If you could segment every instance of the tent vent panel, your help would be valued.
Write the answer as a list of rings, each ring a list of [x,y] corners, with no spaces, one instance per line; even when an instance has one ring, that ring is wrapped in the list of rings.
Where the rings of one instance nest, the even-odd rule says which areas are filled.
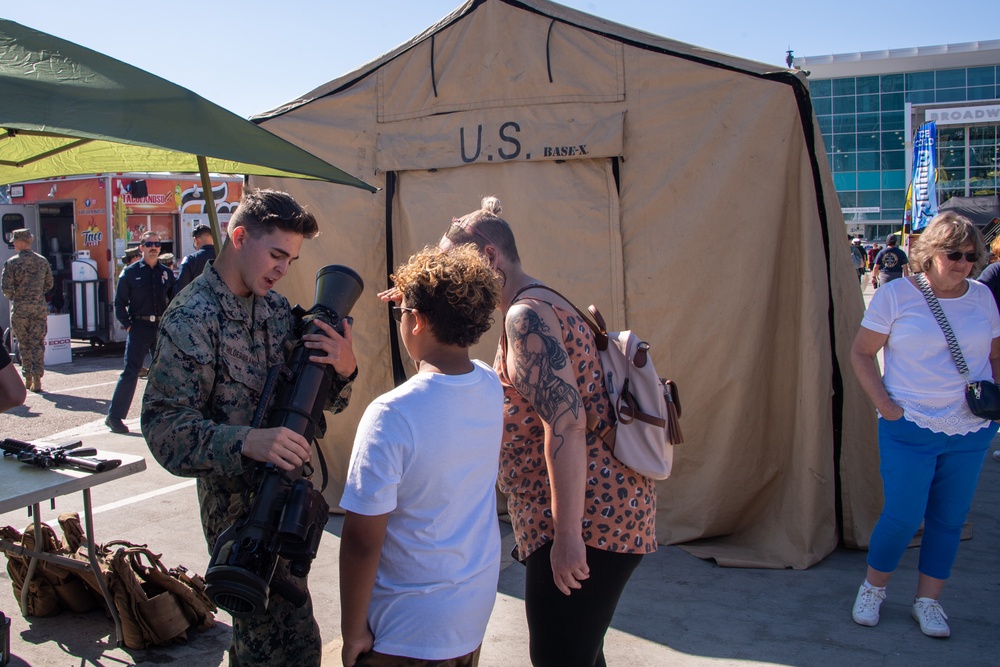
[[[515,26],[490,20],[490,5],[486,5],[463,21],[449,26],[387,63],[377,71],[377,116],[379,123],[406,120],[453,112],[537,104],[622,102],[625,98],[624,65],[624,47],[621,43],[561,22],[553,22],[537,15]],[[478,54],[477,58],[468,58],[470,49]]]

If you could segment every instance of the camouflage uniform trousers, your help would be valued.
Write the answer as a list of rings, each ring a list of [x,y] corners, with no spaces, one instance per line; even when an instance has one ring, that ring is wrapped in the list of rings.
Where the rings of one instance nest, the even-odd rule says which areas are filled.
[[[229,667],[253,667],[265,665],[294,665],[298,667],[319,667],[321,662],[322,646],[318,624],[314,619],[311,596],[302,607],[297,607],[280,595],[275,594],[272,587],[267,608],[264,613],[233,619],[233,636],[229,654]],[[288,565],[286,560],[280,558],[272,582],[281,578],[303,584],[308,583],[288,575]]]
[[[43,309],[19,309],[15,307],[11,317],[11,327],[14,335],[17,339],[21,361],[21,371],[26,380],[31,377],[41,378],[44,373],[44,362],[45,340],[47,332],[47,311]]]

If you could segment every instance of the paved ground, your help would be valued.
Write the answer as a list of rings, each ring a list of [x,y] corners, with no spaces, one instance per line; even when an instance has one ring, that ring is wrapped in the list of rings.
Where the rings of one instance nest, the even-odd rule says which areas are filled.
[[[850,609],[865,568],[865,553],[841,549],[807,571],[728,569],[694,558],[678,547],[667,547],[645,559],[626,590],[605,644],[610,665],[692,665],[697,667],[743,665],[878,665],[889,667],[932,665],[994,666],[1000,664],[996,644],[1000,614],[1000,528],[1000,464],[989,459],[970,516],[973,538],[962,543],[952,578],[942,598],[954,632],[949,640],[925,638],[908,614],[916,580],[916,550],[908,551],[892,584],[879,627],[866,629],[851,622]],[[112,646],[113,624],[100,613],[64,614],[48,619],[24,619],[19,613],[6,572],[0,572],[0,610],[12,618],[12,665],[42,667],[73,665],[104,667],[137,664],[175,664],[194,667],[225,665],[231,619],[221,612],[216,627],[193,638],[188,644],[145,651],[126,650]],[[149,544],[170,565],[183,564],[203,574],[208,558],[197,520],[197,505],[192,481],[172,477],[150,460],[147,472],[93,490],[97,541],[121,538]],[[482,667],[516,667],[529,664],[522,597],[524,568],[507,560],[502,570],[496,604],[484,644]],[[310,577],[315,607],[327,649],[325,665],[339,665],[338,551],[341,519],[332,517]],[[115,452],[147,454],[141,436],[111,434],[90,413],[74,433],[55,434],[53,439],[82,434],[84,444]],[[43,506],[43,519],[54,522],[58,513],[82,507],[78,496],[59,499],[55,510]],[[0,515],[0,525],[10,524],[22,529],[30,522],[24,510]],[[509,527],[503,523],[506,554],[511,542]],[[21,464],[0,461],[0,479],[5,466]]]

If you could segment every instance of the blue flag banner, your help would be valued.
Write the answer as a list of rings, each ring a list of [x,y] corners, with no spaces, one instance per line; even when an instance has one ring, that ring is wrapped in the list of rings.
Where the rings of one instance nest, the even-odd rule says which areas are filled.
[[[935,121],[930,121],[920,126],[914,138],[914,152],[909,213],[912,231],[918,231],[926,227],[938,211],[936,184],[937,161],[936,156],[937,130]]]

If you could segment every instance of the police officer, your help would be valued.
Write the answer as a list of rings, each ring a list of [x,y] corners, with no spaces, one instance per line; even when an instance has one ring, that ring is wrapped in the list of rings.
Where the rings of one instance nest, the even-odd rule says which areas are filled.
[[[270,369],[283,362],[295,321],[287,300],[272,289],[299,254],[303,240],[319,233],[316,219],[284,192],[248,189],[229,224],[230,232],[217,260],[172,302],[162,322],[159,340],[143,398],[141,427],[151,453],[163,467],[175,475],[196,477],[203,529],[211,553],[220,534],[231,524],[253,483],[258,461],[291,471],[310,459],[310,443],[300,434],[287,428],[250,428]],[[322,646],[310,599],[298,607],[272,589],[267,608],[259,614],[234,618],[229,665],[320,665]],[[303,335],[304,344],[314,352],[311,361],[332,365],[336,374],[324,402],[326,410],[338,412],[347,406],[357,369],[349,324],[344,323],[344,335],[316,319],[323,333]],[[273,580],[289,579],[287,560],[280,559]]]
[[[105,424],[115,433],[129,433],[129,428],[121,421],[126,417],[133,398],[140,371],[147,353],[156,345],[158,325],[167,307],[173,289],[174,277],[170,270],[159,263],[160,239],[156,232],[146,232],[141,237],[140,250],[142,259],[125,268],[118,282],[115,299],[115,316],[128,333],[125,354],[125,366],[116,386]]]
[[[193,241],[196,251],[185,257],[180,266],[180,274],[175,286],[175,293],[178,293],[191,282],[203,273],[205,265],[216,258],[216,253],[211,232],[211,228],[207,225],[197,225],[192,232]]]
[[[12,233],[12,242],[17,254],[7,260],[4,264],[0,287],[12,305],[11,326],[13,334],[18,340],[22,371],[26,388],[39,394],[42,390],[41,379],[44,373],[44,343],[47,332],[48,309],[44,294],[52,289],[54,283],[50,265],[45,258],[31,250],[33,236],[28,229],[18,229]]]

